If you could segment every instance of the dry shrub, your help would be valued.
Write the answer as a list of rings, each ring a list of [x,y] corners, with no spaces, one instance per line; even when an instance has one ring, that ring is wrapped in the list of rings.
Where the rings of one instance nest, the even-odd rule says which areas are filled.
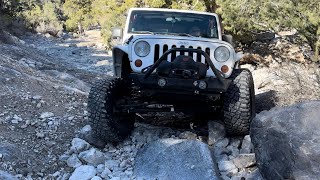
[[[48,33],[53,36],[56,37],[57,37],[58,33],[63,30],[62,24],[58,22],[48,22],[50,23],[41,22],[36,28],[36,32],[41,33],[43,34]]]

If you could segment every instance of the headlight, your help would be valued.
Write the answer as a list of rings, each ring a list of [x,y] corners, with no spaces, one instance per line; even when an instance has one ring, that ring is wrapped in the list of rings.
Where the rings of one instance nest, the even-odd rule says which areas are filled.
[[[219,62],[223,62],[227,61],[230,57],[230,53],[229,49],[223,46],[218,47],[215,51],[214,54],[215,59]]]
[[[148,55],[150,52],[150,44],[145,41],[141,41],[137,43],[136,44],[134,48],[135,53],[140,57],[144,57]]]

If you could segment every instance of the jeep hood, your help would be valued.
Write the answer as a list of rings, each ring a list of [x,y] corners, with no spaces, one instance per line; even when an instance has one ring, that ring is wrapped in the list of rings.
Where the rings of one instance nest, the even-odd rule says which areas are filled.
[[[133,38],[129,41],[132,42],[134,42],[140,39],[168,39],[178,41],[191,41],[211,43],[217,43],[222,44],[228,46],[233,49],[233,47],[228,43],[224,41],[218,39],[212,38],[213,39],[198,37],[181,36],[171,35],[165,35],[161,34],[157,35],[158,34],[152,35],[142,35],[138,34],[140,35],[132,35]]]

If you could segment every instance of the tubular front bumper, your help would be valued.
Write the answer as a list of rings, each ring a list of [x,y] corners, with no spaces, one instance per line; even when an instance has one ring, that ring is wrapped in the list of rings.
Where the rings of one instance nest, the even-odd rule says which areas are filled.
[[[225,78],[221,75],[220,71],[216,69],[210,58],[207,53],[199,49],[179,48],[172,48],[164,53],[153,65],[149,67],[142,70],[142,73],[134,73],[130,74],[130,78],[143,90],[154,90],[160,92],[166,92],[170,93],[170,92],[178,94],[186,94],[190,95],[195,94],[218,94],[226,92],[231,82],[231,80]],[[170,54],[177,51],[190,52],[196,53],[200,54],[205,57],[206,62],[215,74],[215,77],[209,77],[199,80],[178,78],[166,77],[158,76],[160,75],[151,73],[159,66],[162,61],[166,60],[166,57]],[[199,81],[204,81],[207,85],[205,89],[201,89],[199,86]],[[160,86],[158,83],[159,79],[163,79],[167,82],[165,86]]]

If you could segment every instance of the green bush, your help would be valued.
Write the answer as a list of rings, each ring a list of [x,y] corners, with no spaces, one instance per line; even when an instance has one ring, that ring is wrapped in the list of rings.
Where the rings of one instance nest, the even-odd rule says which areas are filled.
[[[57,7],[54,3],[50,2],[43,4],[43,6],[35,5],[32,9],[24,11],[21,14],[24,18],[26,20],[27,26],[28,27],[37,32],[42,33],[49,33],[54,36],[55,36],[59,33],[58,32],[63,30],[63,26],[62,22],[58,19]]]
[[[66,0],[64,4],[63,5],[63,10],[64,14],[67,18],[66,25],[68,31],[76,31],[76,30],[80,33],[81,33],[86,29],[92,25],[93,25],[93,18],[91,14],[92,13],[91,8],[92,0],[80,0],[82,1],[76,0]]]
[[[252,32],[270,30],[277,32],[285,29],[295,29],[306,38],[309,44],[318,56],[319,52],[320,32],[320,7],[319,0],[278,0],[274,1],[244,0],[215,0],[220,7],[216,10],[222,17],[225,29],[233,34],[240,39],[243,38],[247,38]]]

